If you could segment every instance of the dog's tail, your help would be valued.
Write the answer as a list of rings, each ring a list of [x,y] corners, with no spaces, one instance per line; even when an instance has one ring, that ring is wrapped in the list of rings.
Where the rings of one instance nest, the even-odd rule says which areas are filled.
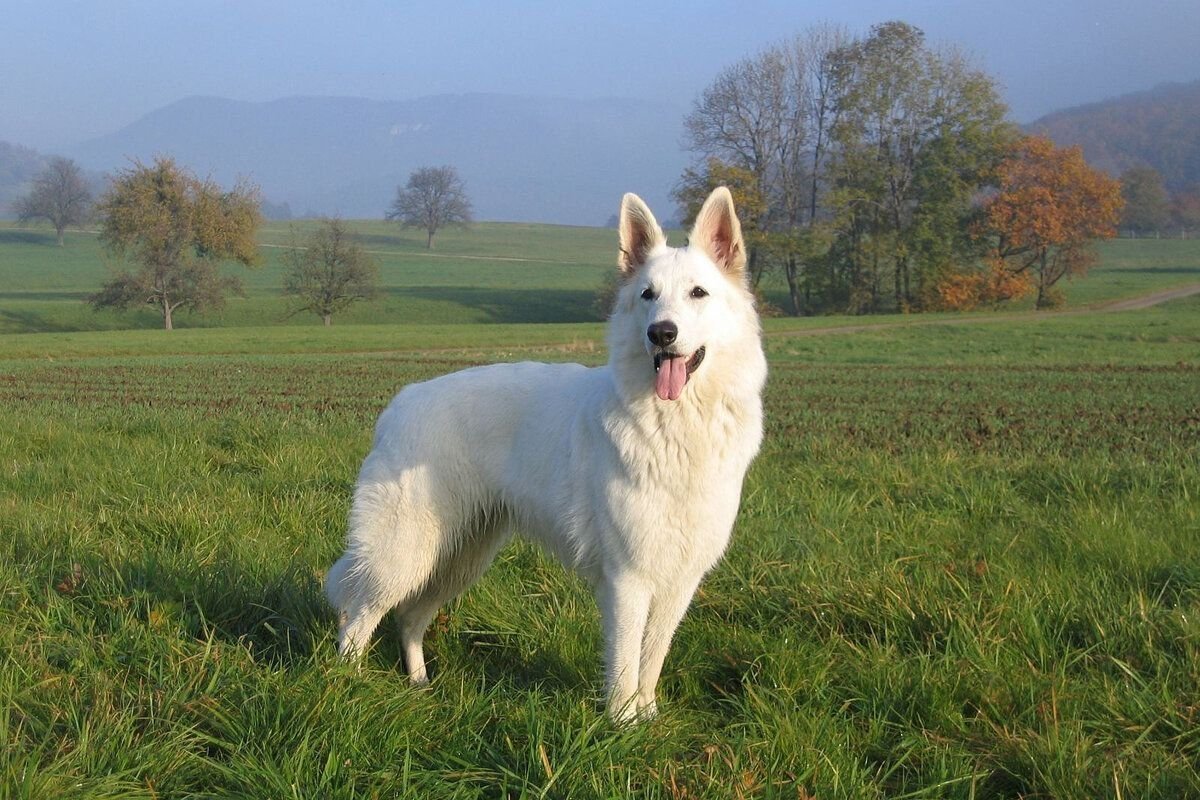
[[[343,612],[345,608],[343,603],[345,592],[344,580],[350,565],[350,553],[346,552],[328,571],[324,583],[324,593],[330,605],[339,612]]]

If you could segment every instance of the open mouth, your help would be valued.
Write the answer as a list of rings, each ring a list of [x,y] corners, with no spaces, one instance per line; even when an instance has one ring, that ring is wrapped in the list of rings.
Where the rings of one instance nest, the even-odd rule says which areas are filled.
[[[705,356],[705,347],[698,348],[686,362],[682,355],[666,351],[659,351],[654,354],[654,365],[656,374],[655,385],[656,395],[663,400],[677,400],[681,395],[684,387],[693,372],[699,367]]]

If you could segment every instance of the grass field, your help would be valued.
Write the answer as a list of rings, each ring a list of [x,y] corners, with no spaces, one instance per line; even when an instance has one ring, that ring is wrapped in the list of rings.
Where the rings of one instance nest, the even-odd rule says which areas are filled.
[[[615,230],[538,225],[479,223],[466,230],[450,229],[439,234],[434,252],[426,251],[422,234],[383,222],[353,221],[359,240],[381,264],[382,297],[374,303],[356,306],[335,318],[335,325],[355,324],[557,323],[601,320],[594,303],[596,291],[615,262]],[[67,248],[56,248],[52,232],[0,222],[0,333],[161,328],[161,320],[151,308],[124,313],[94,311],[82,301],[107,279],[111,265],[93,233],[67,232]],[[1065,283],[1068,304],[1075,308],[1200,281],[1200,240],[1117,240],[1101,244],[1102,264],[1085,278]],[[183,312],[175,321],[179,327],[312,326],[320,322],[312,315],[285,318],[289,307],[279,291],[283,283],[282,249],[293,242],[291,225],[271,222],[259,234],[263,264],[255,269],[230,268],[246,283],[246,298],[231,298],[223,311],[200,316]],[[766,294],[777,306],[786,307],[786,293],[780,278],[766,281]],[[312,222],[298,222],[294,227],[301,236]],[[684,236],[675,231],[672,241],[682,244]]]
[[[354,221],[359,241],[380,263],[382,298],[335,317],[335,325],[382,323],[456,323],[565,322],[600,319],[592,304],[605,272],[615,266],[615,232],[611,230],[539,225],[478,223],[467,230],[449,229],[439,234],[434,252],[426,251],[422,234],[382,222]],[[0,223],[0,271],[7,287],[0,295],[0,333],[161,327],[161,319],[150,309],[127,313],[95,312],[82,301],[107,279],[111,262],[92,233],[68,233],[66,248],[56,248],[52,233]],[[283,324],[309,326],[319,322],[315,316],[299,316],[284,320],[288,307],[281,293],[283,270],[281,254],[293,241],[290,226],[276,222],[260,231],[262,265],[253,269],[229,268],[245,282],[246,298],[231,298],[223,311],[206,315],[183,314],[176,323],[184,327],[245,326]],[[296,223],[300,236],[313,223]]]
[[[334,658],[335,623],[320,594],[320,577],[339,552],[351,487],[377,413],[399,386],[471,364],[520,358],[603,361],[602,325],[449,325],[435,314],[396,324],[32,333],[0,340],[0,797],[391,797],[1200,798],[1200,296],[1141,311],[913,321],[854,333],[809,332],[862,320],[768,320],[767,442],[749,477],[729,557],[708,578],[680,630],[664,671],[662,717],[646,727],[614,731],[602,717],[599,619],[585,587],[529,545],[512,545],[482,581],[438,618],[427,644],[434,684],[425,692],[404,686],[396,642],[385,632],[359,672]],[[1114,241],[1087,303],[1193,280],[1198,250],[1139,250]],[[60,294],[87,290],[27,262],[1,308],[28,282],[47,295],[27,308],[31,325],[88,318]],[[611,263],[611,231],[597,233],[589,266],[498,262],[485,269],[533,269],[564,292],[580,292]],[[422,286],[446,280],[446,311],[481,306],[453,291],[485,262],[447,259],[444,267],[425,263]],[[571,229],[553,229],[537,257],[564,258]],[[408,306],[407,283],[396,283],[395,302]],[[509,291],[497,273],[489,290]]]

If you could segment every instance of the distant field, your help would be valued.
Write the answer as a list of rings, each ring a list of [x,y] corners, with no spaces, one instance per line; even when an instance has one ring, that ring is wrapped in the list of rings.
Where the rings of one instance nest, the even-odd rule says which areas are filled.
[[[423,236],[384,222],[354,221],[362,243],[380,261],[384,293],[380,301],[356,307],[335,318],[335,325],[583,322],[601,319],[593,303],[596,290],[615,263],[615,230],[515,224],[479,223],[466,230],[451,229],[439,234],[434,252],[425,251]],[[160,319],[149,309],[122,314],[93,311],[81,301],[108,276],[108,261],[92,234],[69,232],[67,248],[55,248],[52,233],[0,223],[0,333],[63,331],[160,327]],[[1102,264],[1086,278],[1068,283],[1065,290],[1071,306],[1097,303],[1182,284],[1200,282],[1200,241],[1118,240],[1101,245]],[[180,327],[237,327],[267,325],[313,326],[317,318],[303,315],[284,320],[287,306],[279,291],[282,284],[281,248],[292,242],[288,224],[272,223],[261,232],[263,266],[253,270],[235,269],[247,285],[247,298],[232,298],[224,311],[200,317],[184,313],[176,320]],[[784,306],[783,286],[767,283],[767,297]],[[310,223],[296,223],[301,233]]]
[[[423,235],[383,223],[355,221],[361,243],[377,258],[381,268],[382,299],[335,316],[334,324],[485,322],[562,322],[598,319],[591,302],[607,268],[615,268],[615,230],[534,225],[480,223],[465,231],[451,229],[439,234],[434,251],[425,251]],[[0,332],[106,329],[125,327],[152,328],[162,324],[150,310],[122,314],[94,312],[81,301],[108,277],[108,260],[93,234],[68,233],[68,247],[59,250],[44,233],[0,224],[0,270],[6,281],[0,296]],[[246,284],[247,298],[232,298],[223,312],[201,316],[183,314],[178,325],[203,327],[281,324],[288,307],[281,295],[282,277],[281,247],[292,242],[288,225],[267,225],[261,233],[263,265],[255,269],[229,268]],[[297,316],[285,324],[313,325],[316,317]],[[296,224],[301,234],[308,224]]]
[[[896,327],[844,333],[811,331],[863,320],[768,320],[767,440],[749,479],[729,558],[708,578],[681,628],[664,671],[662,717],[646,727],[614,732],[603,719],[598,616],[584,586],[530,546],[518,544],[433,626],[427,645],[434,682],[427,692],[404,687],[394,639],[385,631],[360,672],[335,661],[335,623],[320,594],[320,577],[339,551],[350,491],[377,413],[400,385],[475,363],[526,358],[603,361],[600,324],[287,326],[0,336],[0,797],[835,798],[1200,798],[1200,296],[1144,311],[1099,314],[881,320]],[[1114,242],[1112,277],[1169,281],[1186,251],[1163,248],[1157,262]],[[596,274],[610,260],[600,231],[595,240]],[[558,281],[574,267],[547,267]]]

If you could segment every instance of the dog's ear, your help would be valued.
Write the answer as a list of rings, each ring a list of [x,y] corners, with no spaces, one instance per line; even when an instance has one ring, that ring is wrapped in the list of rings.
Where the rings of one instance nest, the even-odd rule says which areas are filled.
[[[725,186],[719,186],[709,195],[698,214],[689,239],[689,244],[696,244],[712,259],[715,264],[731,276],[741,277],[745,270],[746,254],[739,221],[736,215],[731,194]]]
[[[639,196],[628,192],[622,199],[619,217],[619,254],[618,265],[623,275],[629,275],[644,263],[653,249],[665,243],[665,237],[653,214]]]

